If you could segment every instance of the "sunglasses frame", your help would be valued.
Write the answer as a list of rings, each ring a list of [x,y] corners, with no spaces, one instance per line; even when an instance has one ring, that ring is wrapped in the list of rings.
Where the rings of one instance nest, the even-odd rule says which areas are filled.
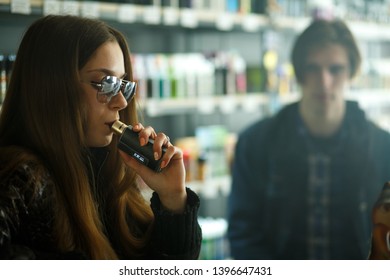
[[[102,103],[109,103],[113,97],[114,97],[121,91],[122,94],[125,98],[128,103],[134,96],[135,96],[136,92],[137,83],[133,81],[129,81],[127,80],[121,79],[115,76],[108,75],[104,77],[103,77],[100,82],[96,82],[92,81],[88,83],[97,88],[97,100]],[[113,87],[113,89],[109,91],[104,91],[105,83],[109,84],[105,86]],[[126,86],[130,86],[129,92],[129,96],[127,98],[125,93],[126,91]],[[108,83],[107,80],[108,80],[111,79],[115,81],[112,83]],[[119,87],[118,88],[117,81],[121,82]]]

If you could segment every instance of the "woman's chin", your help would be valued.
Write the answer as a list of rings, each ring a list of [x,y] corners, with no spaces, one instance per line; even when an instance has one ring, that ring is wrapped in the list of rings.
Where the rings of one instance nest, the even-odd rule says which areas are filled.
[[[94,141],[89,141],[88,146],[91,147],[97,147],[95,148],[101,147],[105,147],[109,145],[112,141],[112,135],[108,136],[107,136],[101,139],[100,138],[98,142],[97,139],[94,139]]]

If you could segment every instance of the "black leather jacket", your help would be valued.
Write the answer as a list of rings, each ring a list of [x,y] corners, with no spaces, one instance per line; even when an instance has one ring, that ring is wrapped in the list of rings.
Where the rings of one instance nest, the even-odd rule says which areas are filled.
[[[49,176],[40,182],[30,180],[34,174],[34,167],[22,166],[5,180],[0,177],[0,258],[5,259],[89,259],[85,252],[72,252],[62,253],[57,250],[52,232],[53,226],[53,201],[51,193],[51,181]],[[154,227],[149,248],[143,258],[148,259],[197,259],[199,254],[202,235],[197,219],[199,203],[198,197],[194,192],[187,188],[188,199],[186,209],[183,214],[173,214],[162,209],[158,195],[154,193],[151,199],[151,207],[155,216]],[[93,170],[99,170],[102,162],[93,160]],[[93,171],[93,181],[97,183],[99,174]],[[131,258],[122,254],[119,250],[116,250],[119,256],[124,259]],[[110,228],[105,228],[109,239]]]

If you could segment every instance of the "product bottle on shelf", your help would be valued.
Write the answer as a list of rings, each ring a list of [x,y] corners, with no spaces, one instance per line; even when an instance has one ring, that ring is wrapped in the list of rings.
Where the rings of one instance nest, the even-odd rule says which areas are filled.
[[[6,66],[6,56],[1,54],[0,55],[0,104],[3,102],[5,95],[7,85]]]
[[[372,237],[371,251],[368,259],[374,260],[385,259],[390,260],[390,182],[386,182],[378,199],[374,207],[372,215],[373,224]]]

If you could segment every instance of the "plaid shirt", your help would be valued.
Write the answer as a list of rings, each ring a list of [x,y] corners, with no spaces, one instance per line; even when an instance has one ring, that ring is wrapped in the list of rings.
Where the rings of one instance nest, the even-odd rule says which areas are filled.
[[[331,170],[330,172],[331,159],[328,155],[320,153],[317,153],[308,155],[308,192],[307,201],[308,209],[307,224],[308,236],[307,240],[308,244],[308,255],[309,259],[329,259],[329,212],[330,196]]]

